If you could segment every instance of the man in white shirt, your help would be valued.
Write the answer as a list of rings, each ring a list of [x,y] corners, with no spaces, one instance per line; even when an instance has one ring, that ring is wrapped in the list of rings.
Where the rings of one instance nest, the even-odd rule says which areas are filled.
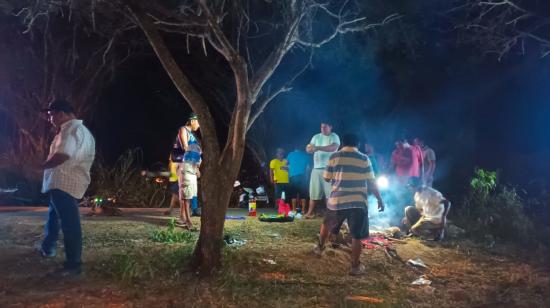
[[[321,200],[329,198],[332,189],[330,184],[323,179],[323,174],[324,170],[327,165],[331,155],[338,150],[340,143],[340,139],[338,135],[332,132],[332,125],[326,121],[321,123],[321,133],[314,135],[309,143],[306,147],[306,152],[314,155],[314,161],[313,168],[311,172],[309,193],[310,195],[309,207],[305,218],[313,218],[315,214],[314,210],[316,203]]]
[[[423,163],[423,184],[431,188],[433,184],[434,174],[436,166],[436,156],[434,150],[425,144],[423,140],[419,138],[414,138],[414,144],[418,146],[422,149]]]
[[[64,100],[54,100],[44,111],[48,113],[50,123],[58,130],[52,142],[49,154],[45,162],[39,167],[44,170],[42,192],[48,194],[49,204],[48,218],[45,228],[45,237],[39,248],[40,253],[45,257],[54,257],[56,253],[56,246],[60,228],[63,232],[66,261],[62,269],[55,273],[63,276],[72,276],[81,274],[82,234],[77,200],[82,198],[90,183],[90,171],[95,155],[95,141],[89,130],[83,125],[82,120],[76,119],[72,106]]]
[[[450,206],[450,202],[438,191],[430,187],[421,185],[419,179],[410,179],[409,187],[415,191],[414,198],[415,206],[409,206],[405,208],[405,217],[403,220],[403,224],[408,231],[417,236],[433,236],[437,239],[443,236],[442,230],[445,225],[446,216]]]

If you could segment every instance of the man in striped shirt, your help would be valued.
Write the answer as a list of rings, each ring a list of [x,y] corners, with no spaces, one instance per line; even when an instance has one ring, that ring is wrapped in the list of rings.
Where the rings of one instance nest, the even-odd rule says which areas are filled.
[[[369,158],[357,150],[358,140],[357,135],[347,134],[342,138],[342,149],[331,156],[323,174],[324,179],[331,184],[332,190],[327,205],[327,211],[320,232],[319,244],[314,248],[314,253],[321,256],[325,247],[325,243],[331,230],[340,225],[347,219],[352,239],[352,254],[350,275],[361,275],[366,271],[360,263],[360,257],[362,246],[361,240],[369,237],[369,229],[367,199],[367,194],[370,190],[377,199],[379,212],[384,210],[384,204],[375,182],[375,178]]]

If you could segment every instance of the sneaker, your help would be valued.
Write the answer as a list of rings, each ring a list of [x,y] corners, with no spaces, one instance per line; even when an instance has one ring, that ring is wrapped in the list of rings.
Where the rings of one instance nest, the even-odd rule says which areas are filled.
[[[72,268],[62,267],[58,269],[51,272],[46,275],[49,278],[66,278],[64,279],[78,278],[82,277],[82,271],[81,267]]]
[[[358,276],[366,274],[366,269],[364,265],[360,264],[356,267],[352,267],[349,273],[349,275],[354,276]]]
[[[56,256],[56,252],[55,249],[53,249],[49,252],[46,252],[43,248],[41,244],[38,244],[35,248],[38,253],[43,257],[46,258],[52,258]]]
[[[315,246],[311,251],[310,253],[315,256],[320,258],[324,254],[325,248],[318,245],[315,245]]]
[[[192,211],[192,212],[191,216],[194,217],[200,217],[201,215],[200,211],[196,210],[197,211]]]

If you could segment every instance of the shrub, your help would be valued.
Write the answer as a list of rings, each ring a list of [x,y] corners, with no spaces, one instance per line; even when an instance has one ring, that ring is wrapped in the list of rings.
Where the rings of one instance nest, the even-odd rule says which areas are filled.
[[[108,167],[98,156],[92,170],[92,183],[89,191],[95,196],[99,196],[104,198],[113,197],[117,199],[117,203],[127,206],[142,207],[159,207],[166,206],[170,199],[164,183],[157,183],[141,175],[142,165],[142,153],[141,149],[129,149],[118,158],[114,165]]]
[[[167,243],[195,243],[196,237],[192,232],[186,232],[176,231],[175,218],[171,218],[168,223],[167,228],[161,228],[154,230],[151,236],[151,239],[156,242]]]
[[[458,214],[458,221],[466,230],[471,237],[484,239],[492,241],[496,240],[533,242],[537,239],[533,223],[525,213],[524,202],[515,189],[498,183],[497,173],[493,171],[489,171],[477,169],[470,183],[470,188],[465,197],[461,208],[457,210]]]

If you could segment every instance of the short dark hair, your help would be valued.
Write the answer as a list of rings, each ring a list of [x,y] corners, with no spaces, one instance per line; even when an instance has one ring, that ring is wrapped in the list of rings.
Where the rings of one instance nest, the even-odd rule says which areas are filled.
[[[74,110],[70,103],[67,101],[63,99],[56,99],[52,101],[51,101],[47,108],[42,110],[44,112],[63,112],[69,114],[74,114]]]
[[[324,119],[319,123],[324,124],[325,124],[332,127],[333,126],[332,121],[329,121],[328,119]]]
[[[357,147],[359,142],[359,138],[355,134],[347,133],[348,134],[344,134],[342,140],[342,146],[346,146]]]

